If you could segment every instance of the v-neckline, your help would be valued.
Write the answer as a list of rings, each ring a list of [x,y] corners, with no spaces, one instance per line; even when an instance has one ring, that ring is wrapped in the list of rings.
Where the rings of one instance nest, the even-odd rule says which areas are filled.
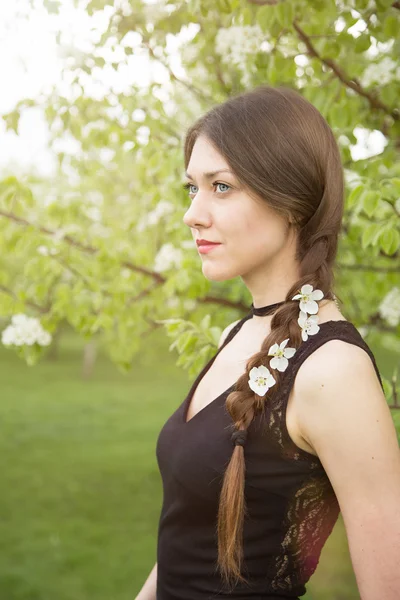
[[[239,331],[246,320],[252,318],[252,314],[250,313],[241,320],[236,325],[228,334],[224,342],[213,357],[205,365],[193,383],[191,388],[184,402],[183,409],[183,421],[184,425],[187,425],[228,392],[236,385],[237,380],[233,383],[225,390],[210,402],[197,412],[188,421],[187,418],[188,410],[196,390],[206,372],[210,369],[217,356],[222,350],[235,336]]]
[[[183,411],[182,420],[184,425],[187,425],[213,405],[222,397],[233,389],[236,384],[238,379],[225,390],[196,413],[188,421],[187,418],[188,410],[196,390],[205,374],[209,369],[218,355],[222,350],[235,336],[240,330],[245,321],[252,318],[252,313],[249,313],[230,331],[224,342],[213,357],[205,365],[193,383],[191,388],[183,404]],[[335,320],[329,320],[318,324],[320,328],[331,323],[342,323],[349,324],[354,328],[356,327],[350,321],[343,319],[337,319]]]

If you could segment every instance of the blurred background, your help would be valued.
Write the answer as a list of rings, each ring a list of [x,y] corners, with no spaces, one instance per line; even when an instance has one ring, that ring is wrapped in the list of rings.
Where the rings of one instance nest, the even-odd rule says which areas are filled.
[[[200,114],[232,95],[261,84],[288,85],[300,91],[323,113],[338,139],[345,171],[346,208],[337,268],[337,295],[343,302],[342,313],[356,325],[376,356],[396,429],[400,433],[398,372],[400,360],[400,3],[385,0],[351,1],[204,0],[148,2],[141,0],[3,0],[0,4],[0,277],[1,373],[0,439],[2,463],[0,474],[0,600],[133,600],[156,561],[156,535],[163,494],[155,454],[157,436],[164,422],[184,399],[195,376],[214,353],[223,327],[248,313],[251,299],[240,278],[217,284],[206,280],[190,233],[182,221],[189,200],[181,186],[184,171],[182,146],[185,130]],[[351,600],[359,598],[341,515],[308,585],[306,600]]]

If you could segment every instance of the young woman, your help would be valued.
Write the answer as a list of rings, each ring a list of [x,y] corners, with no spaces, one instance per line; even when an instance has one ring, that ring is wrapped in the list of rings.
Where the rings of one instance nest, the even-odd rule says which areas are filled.
[[[400,586],[395,565],[400,549],[400,459],[397,439],[375,358],[355,326],[343,317],[334,293],[334,265],[342,222],[344,197],[343,172],[338,147],[330,127],[316,108],[292,88],[261,86],[214,107],[188,130],[185,142],[185,165],[190,203],[184,219],[195,241],[213,244],[198,246],[204,276],[211,281],[225,281],[240,276],[253,298],[250,313],[224,330],[218,351],[195,380],[185,400],[162,427],[157,444],[157,458],[165,491],[159,525],[157,561],[137,600],[203,600],[223,597],[251,600],[293,599],[305,594],[305,584],[315,570],[324,544],[342,510],[355,572],[362,600],[394,600]]]

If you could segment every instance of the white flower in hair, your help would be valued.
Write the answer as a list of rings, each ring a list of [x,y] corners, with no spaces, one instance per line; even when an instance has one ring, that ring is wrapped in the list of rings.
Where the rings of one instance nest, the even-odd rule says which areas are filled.
[[[271,346],[269,350],[268,355],[275,356],[270,362],[271,368],[276,369],[281,372],[285,371],[289,363],[287,359],[292,357],[295,354],[296,350],[295,348],[285,348],[290,338],[286,338],[279,346],[277,342]]]
[[[263,365],[252,368],[249,373],[250,378],[248,379],[249,386],[254,392],[260,396],[264,396],[270,387],[271,387],[277,382],[274,378],[267,367]]]
[[[313,286],[309,284],[306,284],[301,287],[301,292],[293,297],[292,300],[300,299],[300,310],[310,314],[316,314],[318,311],[318,305],[316,301],[321,300],[324,296],[322,291],[318,289],[313,290]]]
[[[304,311],[300,310],[298,321],[298,323],[301,327],[302,333],[301,333],[303,341],[307,341],[308,335],[312,335],[317,334],[320,328],[317,323],[320,318],[315,314],[308,316]]]

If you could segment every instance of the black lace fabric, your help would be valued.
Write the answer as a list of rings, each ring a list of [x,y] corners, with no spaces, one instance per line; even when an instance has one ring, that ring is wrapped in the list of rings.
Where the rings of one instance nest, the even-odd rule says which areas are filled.
[[[307,582],[317,567],[322,549],[336,522],[340,511],[335,495],[329,480],[325,475],[309,477],[290,499],[282,529],[285,533],[279,553],[271,565],[269,571],[273,591],[286,591]]]

